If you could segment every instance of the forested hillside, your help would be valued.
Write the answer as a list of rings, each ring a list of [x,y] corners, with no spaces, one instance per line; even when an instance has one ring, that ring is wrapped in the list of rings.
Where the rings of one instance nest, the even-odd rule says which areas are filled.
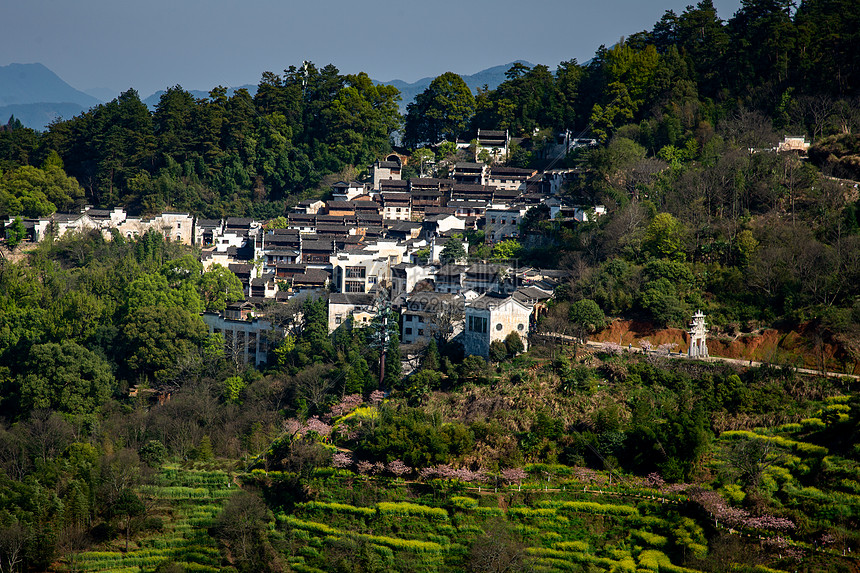
[[[199,251],[149,233],[133,238],[76,233],[0,252],[0,572],[43,571],[631,571],[856,571],[860,539],[860,403],[856,373],[860,350],[860,143],[860,2],[847,0],[743,0],[739,11],[724,21],[705,0],[607,48],[601,46],[588,64],[514,65],[499,88],[473,94],[454,73],[442,74],[399,115],[397,89],[312,64],[263,75],[256,94],[216,87],[202,100],[176,86],[150,112],[134,91],[39,133],[12,121],[0,129],[0,219],[44,216],[90,204],[150,214],[173,208],[206,217],[278,218],[302,198],[324,195],[336,180],[362,178],[367,165],[397,148],[404,156],[434,160],[441,171],[453,158],[475,160],[451,143],[472,138],[476,129],[508,130],[514,139],[509,166],[569,169],[560,199],[588,210],[604,204],[607,214],[581,222],[552,217],[546,204],[527,211],[517,237],[491,246],[480,229],[466,232],[472,257],[518,259],[531,266],[566,270],[570,278],[556,290],[525,353],[519,337],[493,345],[490,360],[463,354],[463,347],[440,339],[415,352],[414,371],[403,375],[398,336],[379,332],[397,322],[392,314],[329,334],[325,293],[257,309],[286,333],[271,341],[270,367],[246,368],[199,316],[243,298],[240,279],[220,265],[204,271]],[[795,331],[792,348],[755,358],[774,364],[753,367],[667,357],[672,344],[637,339],[641,353],[563,343],[593,335],[619,316],[653,330],[684,327],[697,308],[706,312],[711,335],[727,342],[770,328],[784,342]],[[564,131],[599,143],[557,155],[557,136]],[[786,134],[812,142],[807,155],[776,149]],[[803,365],[846,376],[803,375],[794,368]],[[416,175],[415,162],[404,167],[404,178]]]

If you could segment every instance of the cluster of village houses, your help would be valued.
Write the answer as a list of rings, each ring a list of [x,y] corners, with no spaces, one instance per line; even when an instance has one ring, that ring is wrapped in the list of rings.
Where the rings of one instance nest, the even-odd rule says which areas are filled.
[[[287,215],[287,228],[266,229],[265,221],[230,216],[223,220],[198,219],[186,213],[166,213],[150,218],[129,217],[122,208],[107,210],[88,208],[76,214],[56,214],[49,219],[25,220],[29,240],[40,241],[49,230],[55,238],[74,231],[98,230],[108,238],[118,234],[131,239],[153,229],[171,240],[200,247],[205,270],[219,263],[234,272],[244,285],[246,300],[230,305],[224,313],[205,313],[203,317],[212,332],[221,332],[245,362],[261,365],[266,362],[269,323],[260,311],[266,301],[282,302],[311,293],[328,292],[328,325],[331,332],[350,321],[357,327],[371,322],[384,291],[387,301],[401,315],[400,332],[401,344],[418,347],[433,338],[460,339],[467,355],[488,356],[490,344],[517,333],[526,347],[537,318],[565,274],[558,270],[530,268],[513,262],[453,260],[441,265],[440,255],[449,239],[459,240],[468,253],[465,232],[483,228],[488,244],[518,237],[523,216],[531,207],[547,204],[552,218],[580,222],[605,212],[602,206],[586,207],[566,204],[559,196],[560,187],[572,170],[539,171],[466,162],[456,163],[447,178],[400,178],[405,157],[393,154],[371,165],[369,182],[344,181],[333,184],[329,200],[304,200]]]

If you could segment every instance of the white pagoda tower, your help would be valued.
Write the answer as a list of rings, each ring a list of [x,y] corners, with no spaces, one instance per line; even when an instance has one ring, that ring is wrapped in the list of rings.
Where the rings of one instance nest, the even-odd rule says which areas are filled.
[[[701,310],[697,310],[696,314],[693,315],[693,320],[690,324],[690,329],[688,333],[690,337],[690,345],[688,355],[691,358],[703,358],[709,356],[706,342],[707,332],[705,317]]]

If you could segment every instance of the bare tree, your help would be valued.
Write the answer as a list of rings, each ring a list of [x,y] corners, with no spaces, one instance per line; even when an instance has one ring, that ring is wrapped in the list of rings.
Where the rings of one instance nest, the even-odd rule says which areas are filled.
[[[31,532],[18,522],[0,529],[0,573],[13,573],[18,570],[22,564],[25,550],[31,536]]]
[[[823,94],[803,96],[798,98],[795,112],[801,120],[803,124],[809,126],[812,132],[813,141],[817,140],[822,134],[830,117],[834,112],[836,108],[835,102],[831,96]]]
[[[778,137],[773,128],[771,120],[766,116],[758,111],[741,108],[730,117],[719,124],[719,132],[725,136],[726,140],[743,149],[770,148],[776,145]]]
[[[836,102],[831,118],[835,126],[836,131],[842,134],[849,134],[855,132],[860,126],[860,98],[854,96],[853,98],[843,99]]]
[[[325,401],[335,384],[329,375],[332,369],[332,365],[314,364],[294,375],[294,380],[298,395],[306,399],[309,405],[318,410]]]
[[[257,566],[263,565],[259,561],[264,556],[265,530],[269,521],[269,513],[263,501],[257,495],[244,491],[240,491],[233,495],[228,501],[216,524],[216,528],[221,539],[227,544],[234,559],[241,570],[252,570]]]
[[[26,447],[34,458],[38,458],[45,462],[53,458],[61,452],[73,439],[73,428],[58,413],[48,410],[36,410],[31,415],[30,419],[24,423],[24,436]]]
[[[510,573],[527,570],[525,559],[526,555],[526,546],[520,538],[501,520],[495,520],[486,527],[486,533],[476,539],[471,548],[467,557],[466,564],[467,571],[478,573]]]

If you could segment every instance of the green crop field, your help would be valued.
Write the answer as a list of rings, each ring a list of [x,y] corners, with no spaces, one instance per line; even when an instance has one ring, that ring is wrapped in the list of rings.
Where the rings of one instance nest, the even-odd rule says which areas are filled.
[[[92,551],[63,557],[59,571],[134,573],[152,571],[162,563],[173,562],[189,572],[214,573],[221,570],[222,556],[215,540],[209,535],[208,530],[222,510],[223,499],[237,489],[224,471],[205,471],[181,469],[175,466],[166,466],[158,475],[154,484],[141,486],[138,491],[148,507],[147,518],[161,518],[162,527],[157,531],[143,533],[125,550],[123,539],[114,541],[110,550]]]

